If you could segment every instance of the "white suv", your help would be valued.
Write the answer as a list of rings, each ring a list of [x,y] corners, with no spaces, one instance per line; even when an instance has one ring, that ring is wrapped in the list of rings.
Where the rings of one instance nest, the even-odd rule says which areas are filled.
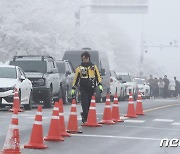
[[[30,80],[26,78],[26,77],[24,73],[21,68],[17,66],[1,65],[0,66],[0,107],[11,106],[12,107],[15,88],[18,89],[19,94],[20,104],[23,105],[26,110],[30,110],[32,107],[32,84]]]
[[[137,97],[138,91],[138,87],[136,83],[136,82],[133,81],[131,76],[130,73],[117,73],[118,78],[121,77],[122,79],[122,81],[125,85],[126,92],[126,96],[129,97],[129,95],[132,91],[132,93],[134,97],[135,100]]]

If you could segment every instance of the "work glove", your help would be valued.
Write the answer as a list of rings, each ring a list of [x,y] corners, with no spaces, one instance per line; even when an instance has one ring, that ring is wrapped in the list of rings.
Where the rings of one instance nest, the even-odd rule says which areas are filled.
[[[71,94],[72,97],[76,96],[75,95],[76,90],[75,87],[72,87]]]
[[[98,85],[100,92],[101,94],[103,90],[102,84],[100,84]]]

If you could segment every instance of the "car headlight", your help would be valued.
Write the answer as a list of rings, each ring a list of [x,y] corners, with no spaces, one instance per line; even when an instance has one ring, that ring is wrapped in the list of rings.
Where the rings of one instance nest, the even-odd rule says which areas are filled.
[[[37,80],[38,84],[38,85],[42,86],[45,85],[45,80],[43,79],[39,79]]]

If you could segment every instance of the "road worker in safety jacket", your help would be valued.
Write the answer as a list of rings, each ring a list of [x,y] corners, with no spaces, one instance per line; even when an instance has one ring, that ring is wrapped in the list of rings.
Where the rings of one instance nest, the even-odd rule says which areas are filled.
[[[71,94],[73,98],[74,94],[75,96],[75,91],[78,84],[79,84],[79,87],[81,99],[82,113],[81,111],[82,121],[84,124],[87,120],[88,113],[91,101],[91,98],[95,91],[96,86],[98,85],[100,92],[104,91],[101,83],[102,80],[98,69],[96,65],[93,64],[90,60],[90,54],[87,52],[83,52],[81,55],[82,63],[76,68],[75,73],[74,79],[73,81]]]

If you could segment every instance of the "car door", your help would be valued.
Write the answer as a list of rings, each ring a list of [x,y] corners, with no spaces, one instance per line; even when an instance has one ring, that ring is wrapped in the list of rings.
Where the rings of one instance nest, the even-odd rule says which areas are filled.
[[[74,75],[74,72],[72,67],[68,62],[67,65],[70,73],[69,78],[69,88],[72,89],[72,85],[75,73]]]

